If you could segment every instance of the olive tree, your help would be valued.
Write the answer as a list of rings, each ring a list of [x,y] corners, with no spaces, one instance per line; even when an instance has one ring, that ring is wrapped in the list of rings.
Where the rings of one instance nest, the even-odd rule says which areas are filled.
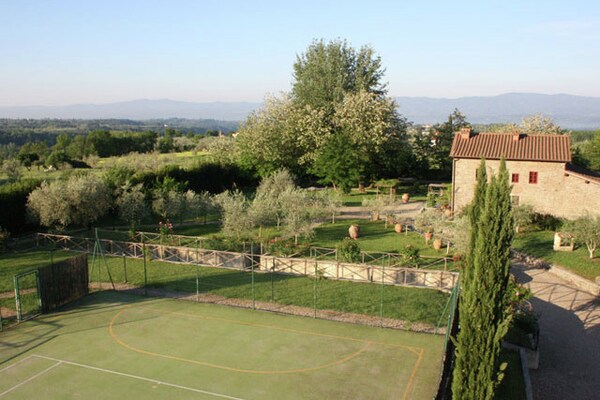
[[[249,204],[245,196],[239,190],[234,191],[227,191],[214,196],[213,200],[215,205],[221,210],[221,217],[222,231],[225,235],[234,237],[240,240],[253,226],[253,222],[249,212]]]
[[[145,201],[145,195],[142,189],[142,184],[134,185],[133,186],[128,182],[118,190],[115,204],[120,218],[128,222],[132,233],[135,231],[141,222],[148,214],[148,208]]]
[[[105,183],[94,175],[85,175],[79,176],[73,175],[66,181],[55,181],[50,183],[44,182],[41,187],[31,192],[28,198],[27,207],[30,215],[39,221],[41,225],[61,230],[70,225],[81,225],[88,228],[99,218],[105,215],[111,205],[111,198],[109,190]]]
[[[565,231],[574,235],[576,242],[586,245],[589,254],[589,258],[593,259],[595,256],[595,252],[600,242],[600,216],[593,217],[588,215],[587,216],[581,217],[575,220],[567,222],[564,228]]]

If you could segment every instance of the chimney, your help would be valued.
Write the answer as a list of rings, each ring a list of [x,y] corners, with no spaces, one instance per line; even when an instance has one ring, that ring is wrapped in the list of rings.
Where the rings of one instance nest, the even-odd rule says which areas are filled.
[[[465,128],[461,128],[459,132],[460,136],[461,139],[468,140],[471,136],[471,128],[467,128],[469,127]]]
[[[511,132],[513,142],[518,142],[520,140],[520,136],[521,136],[519,131],[517,127],[515,127]]]

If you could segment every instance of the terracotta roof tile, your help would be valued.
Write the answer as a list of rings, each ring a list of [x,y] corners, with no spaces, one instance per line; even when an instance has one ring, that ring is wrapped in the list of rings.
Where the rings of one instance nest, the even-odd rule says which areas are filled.
[[[519,140],[515,140],[515,134],[481,133],[473,135],[467,138],[464,134],[457,133],[454,138],[450,155],[455,158],[476,158],[499,159],[503,156],[508,160],[540,161],[567,162],[571,162],[570,137],[565,135],[520,135]]]

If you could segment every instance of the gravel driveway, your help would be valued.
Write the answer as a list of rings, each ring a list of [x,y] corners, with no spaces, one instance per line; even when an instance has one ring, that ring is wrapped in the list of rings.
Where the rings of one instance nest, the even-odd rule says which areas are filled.
[[[534,399],[541,400],[566,399],[600,399],[600,298],[579,290],[547,270],[539,269],[528,269],[518,264],[512,271],[520,281],[529,285],[535,297],[532,301],[535,310],[540,316],[540,361],[538,370],[530,370]]]

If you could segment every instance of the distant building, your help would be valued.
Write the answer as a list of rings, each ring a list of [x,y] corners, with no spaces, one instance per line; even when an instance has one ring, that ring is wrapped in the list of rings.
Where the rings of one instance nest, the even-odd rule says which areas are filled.
[[[491,133],[474,133],[467,128],[455,134],[450,154],[453,159],[452,198],[452,210],[459,213],[472,199],[476,182],[476,170],[480,164],[482,158],[485,158],[489,176],[497,173],[501,156],[505,158],[512,187],[511,198],[513,205],[531,205],[536,212],[572,219],[588,214],[593,215],[600,215],[600,175],[571,164],[570,137],[565,135],[525,135],[517,132],[505,134]]]

